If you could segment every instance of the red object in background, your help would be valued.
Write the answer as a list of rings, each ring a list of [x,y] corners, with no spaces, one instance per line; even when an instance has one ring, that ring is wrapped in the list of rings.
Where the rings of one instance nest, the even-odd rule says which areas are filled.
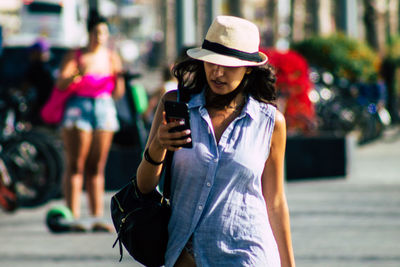
[[[287,123],[288,133],[299,133],[306,134],[314,130],[316,121],[314,107],[308,96],[309,93],[313,86],[309,78],[309,67],[305,58],[298,53],[292,50],[282,51],[271,48],[261,48],[260,51],[264,52],[268,57],[268,63],[275,68],[277,79],[276,84],[278,92],[278,108],[284,113]]]
[[[0,206],[4,211],[11,212],[16,210],[18,206],[17,197],[16,192],[11,188],[14,187],[10,184],[12,183],[10,175],[4,162],[2,158],[0,158]]]

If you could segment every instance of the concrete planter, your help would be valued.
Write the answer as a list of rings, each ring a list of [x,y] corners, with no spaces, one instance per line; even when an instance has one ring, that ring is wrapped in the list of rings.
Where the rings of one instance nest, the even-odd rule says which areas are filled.
[[[286,149],[285,164],[286,180],[290,180],[314,178],[336,178],[345,177],[350,172],[352,152],[356,144],[354,136],[349,135],[340,137],[328,135],[319,135],[321,136],[305,137],[288,137]]]

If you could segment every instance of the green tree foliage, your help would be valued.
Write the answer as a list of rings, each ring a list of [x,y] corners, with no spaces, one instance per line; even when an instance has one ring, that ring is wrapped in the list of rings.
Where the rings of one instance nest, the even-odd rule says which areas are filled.
[[[391,36],[390,40],[387,47],[386,56],[385,58],[388,60],[392,60],[393,61],[397,64],[400,65],[400,36]]]
[[[292,44],[292,49],[296,50],[306,58],[311,65],[324,68],[337,76],[346,78],[352,81],[373,81],[377,78],[377,74],[379,69],[380,61],[377,55],[367,44],[355,39],[353,39],[341,34],[326,37],[316,36]]]

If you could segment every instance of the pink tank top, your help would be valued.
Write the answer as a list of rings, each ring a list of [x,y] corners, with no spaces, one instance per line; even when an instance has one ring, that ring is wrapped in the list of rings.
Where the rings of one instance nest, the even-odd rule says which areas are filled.
[[[115,87],[116,79],[116,75],[112,75],[94,74],[86,73],[88,74],[83,75],[81,81],[76,84],[76,91],[75,95],[80,96],[94,98],[105,96],[110,96]],[[81,51],[77,49],[76,56],[78,64],[80,64]],[[110,65],[111,63],[111,56],[110,58]]]

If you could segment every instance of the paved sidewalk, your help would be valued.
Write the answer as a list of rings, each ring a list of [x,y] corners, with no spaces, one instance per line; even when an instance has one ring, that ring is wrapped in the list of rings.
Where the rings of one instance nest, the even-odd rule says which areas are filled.
[[[134,266],[142,266],[133,263],[129,255],[125,254],[123,261],[119,263],[119,249],[117,245],[114,249],[111,249],[117,234],[103,233],[73,233],[53,234],[48,231],[45,224],[45,218],[47,210],[56,205],[62,204],[62,201],[53,201],[39,208],[18,210],[15,214],[5,214],[0,212],[0,238],[2,242],[0,244],[0,266],[9,267],[17,267],[21,266],[37,267],[41,266],[46,267],[58,266],[62,267],[79,266],[85,267]],[[109,200],[112,194],[108,193],[106,197],[107,203],[106,211],[109,215]],[[86,206],[86,201],[83,202],[84,206]]]
[[[389,267],[400,266],[400,130],[392,130],[384,139],[354,149],[351,174],[346,178],[313,180],[287,183],[286,188],[291,215],[292,231],[297,267],[336,267],[340,266],[361,267],[370,266]],[[0,266],[20,267],[79,266],[85,267],[134,266],[142,266],[134,262],[127,253],[123,261],[119,263],[119,250],[110,248],[116,238],[115,234],[94,233],[78,234],[50,234],[44,223],[46,210],[62,201],[52,201],[46,205],[33,209],[22,209],[13,214],[6,214],[0,211]],[[106,195],[106,214],[109,214],[109,203],[111,192]],[[87,203],[84,198],[83,206],[85,211]]]
[[[389,131],[381,140],[356,148],[354,152],[351,172],[345,179],[295,182],[287,184],[287,193],[291,217],[292,233],[297,267],[337,267],[341,266],[348,267],[389,267],[400,266],[400,128]]]

